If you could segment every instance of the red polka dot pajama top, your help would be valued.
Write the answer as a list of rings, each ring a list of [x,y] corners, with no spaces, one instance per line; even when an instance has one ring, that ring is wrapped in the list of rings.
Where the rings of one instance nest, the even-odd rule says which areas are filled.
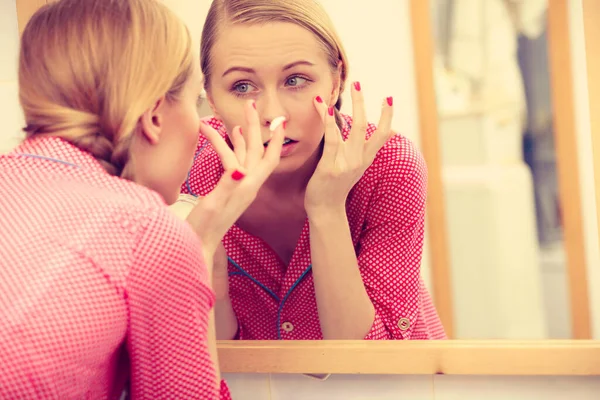
[[[207,344],[208,315],[214,300],[197,237],[189,227],[170,212],[159,195],[134,183],[109,175],[91,155],[57,138],[41,138],[27,141],[8,155],[0,156],[0,361],[0,399],[118,399],[129,381],[131,398],[160,399],[230,399],[227,388],[223,381],[219,387]]]
[[[354,245],[365,287],[376,311],[372,327],[365,339],[379,340],[392,339],[446,339],[445,333],[434,306],[420,275],[420,268],[424,236],[424,222],[427,173],[423,158],[410,141],[398,134],[387,143],[348,196],[346,208]],[[238,339],[271,340],[303,340],[322,339],[311,269],[311,254],[309,240],[309,225],[307,219],[289,265],[283,265],[278,256],[265,242],[234,225],[226,235],[223,242],[229,258],[228,269],[231,301],[239,323]],[[206,139],[200,137],[195,162],[187,181],[182,187],[182,194],[205,195],[213,189],[224,171],[218,156]],[[206,121],[226,138],[225,128],[219,120],[212,118]],[[351,117],[344,116],[343,136],[347,138],[352,121]],[[369,125],[368,135],[372,134],[377,127]]]

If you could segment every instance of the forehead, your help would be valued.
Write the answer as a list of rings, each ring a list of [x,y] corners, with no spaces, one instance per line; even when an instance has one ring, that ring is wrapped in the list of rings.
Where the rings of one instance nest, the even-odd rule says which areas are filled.
[[[318,64],[327,62],[327,57],[323,48],[313,33],[295,24],[280,22],[250,25],[233,24],[222,29],[212,51],[212,65],[217,70],[225,69],[235,65],[242,65],[255,68],[278,66],[302,59]]]

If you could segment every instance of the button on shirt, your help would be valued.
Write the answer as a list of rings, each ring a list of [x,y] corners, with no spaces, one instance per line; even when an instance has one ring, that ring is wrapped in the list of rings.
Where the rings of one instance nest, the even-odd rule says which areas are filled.
[[[424,221],[427,179],[426,167],[423,158],[410,141],[398,134],[387,143],[350,193],[347,200],[347,213],[358,262],[365,287],[376,311],[375,319],[365,339],[446,339],[445,333],[429,294],[420,276],[420,268],[424,236]],[[322,339],[313,281],[309,235],[309,225],[306,221],[289,265],[283,265],[276,253],[262,240],[234,225],[226,235],[223,242],[230,259],[228,269],[231,301],[239,323],[238,338],[262,340],[287,339],[303,340]],[[193,167],[181,192],[196,195],[206,195],[214,188],[224,171],[218,156],[207,140],[201,136]],[[226,138],[227,134],[222,123],[214,117],[206,121]],[[344,116],[343,136],[347,139],[352,123],[352,117]],[[369,125],[368,136],[376,130],[375,125]]]
[[[158,194],[131,182],[109,175],[93,157],[60,139],[45,137],[26,141],[12,153],[0,157],[0,371],[0,399],[94,399],[119,398],[129,380],[132,398],[229,399],[225,383],[219,387],[207,344],[208,315],[214,301],[197,236],[170,212]]]

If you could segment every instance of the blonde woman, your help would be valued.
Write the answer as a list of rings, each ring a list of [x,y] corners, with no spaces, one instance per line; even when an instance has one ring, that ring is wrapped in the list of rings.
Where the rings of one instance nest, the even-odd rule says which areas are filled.
[[[340,114],[341,94],[346,86],[348,63],[343,47],[328,17],[320,5],[312,0],[213,0],[202,34],[201,59],[208,99],[215,115],[207,121],[215,131],[233,145],[241,138],[235,127],[244,121],[243,105],[249,100],[253,101],[260,117],[256,129],[261,129],[265,147],[269,141],[269,126],[285,119],[286,129],[280,164],[259,191],[255,200],[227,233],[223,241],[225,258],[215,261],[222,268],[215,272],[217,335],[224,339],[444,339],[445,335],[432,301],[420,277],[426,193],[426,169],[422,156],[406,138],[391,131],[393,98],[382,99],[382,112],[378,127],[367,122],[360,82],[351,83],[353,117]],[[182,190],[185,194],[202,196],[211,191],[225,171],[211,143],[200,139],[194,165]]]
[[[154,0],[63,0],[44,6],[30,20],[22,36],[19,69],[19,93],[26,120],[26,140],[10,154],[0,157],[0,370],[0,399],[117,399],[128,384],[131,398],[158,399],[228,399],[227,386],[219,380],[212,309],[216,297],[211,286],[212,258],[224,234],[254,198],[259,187],[277,165],[283,139],[282,129],[277,130],[266,153],[259,134],[251,129],[233,152],[215,133],[201,126],[196,107],[203,84],[187,28],[162,4]],[[199,129],[206,134],[227,169],[219,183],[192,211],[184,223],[165,207],[175,201],[193,160]],[[259,118],[249,101],[243,113],[250,122]],[[243,151],[244,161],[236,157]]]

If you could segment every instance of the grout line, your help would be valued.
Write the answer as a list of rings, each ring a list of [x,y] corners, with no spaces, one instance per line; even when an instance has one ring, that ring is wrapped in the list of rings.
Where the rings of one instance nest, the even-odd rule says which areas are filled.
[[[270,372],[268,375],[268,400],[272,400],[272,395],[271,378],[272,374]]]

